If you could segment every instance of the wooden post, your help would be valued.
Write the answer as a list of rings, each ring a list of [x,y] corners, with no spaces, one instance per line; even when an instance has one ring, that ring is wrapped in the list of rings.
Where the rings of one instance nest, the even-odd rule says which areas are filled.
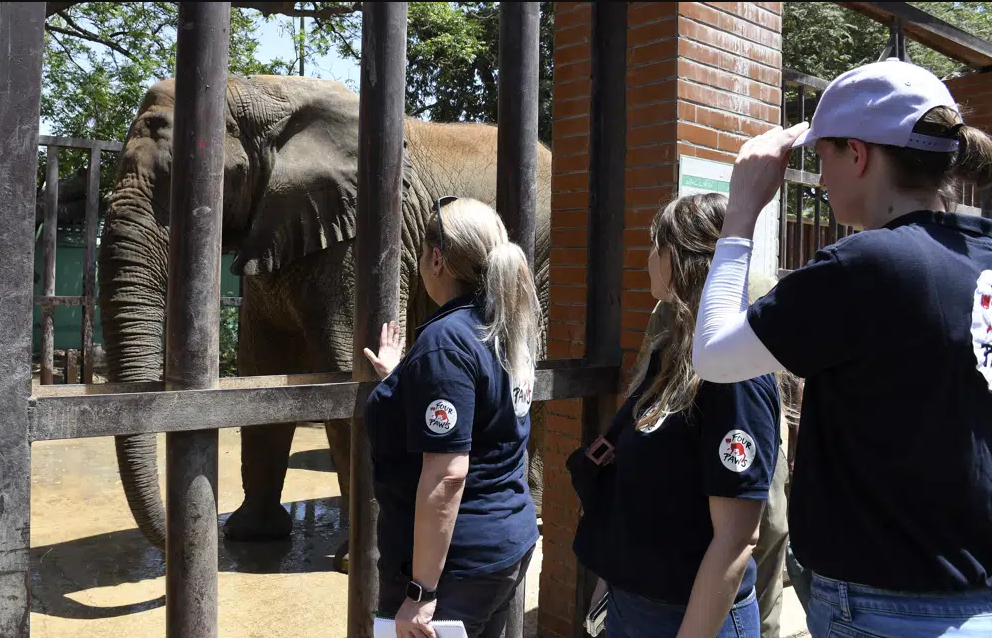
[[[90,149],[86,203],[85,231],[86,243],[84,261],[83,293],[84,299],[82,322],[82,383],[87,384],[93,383],[93,327],[95,310],[96,248],[101,158],[99,147],[95,146]]]
[[[31,451],[29,439],[28,400],[31,393],[31,359],[36,187],[45,3],[1,2],[0,7],[0,237],[6,257],[0,276],[3,300],[0,304],[0,481],[0,636],[7,638],[28,638],[30,630],[30,495]]]
[[[65,381],[66,384],[79,384],[79,373],[78,358],[79,352],[75,349],[66,349],[66,358]]]
[[[497,211],[501,214],[511,240],[520,245],[528,259],[530,269],[534,268],[535,228],[537,192],[538,96],[539,73],[540,3],[526,2],[500,2],[497,171]]]
[[[526,256],[530,269],[534,271],[536,232],[539,59],[540,19],[540,2],[502,2],[500,8],[498,109],[497,180],[497,210],[504,220],[510,240],[518,244]],[[510,605],[504,638],[521,638],[524,625],[526,581],[525,574]]]
[[[55,296],[55,281],[57,234],[57,217],[59,186],[59,146],[47,146],[46,193],[43,240],[43,296]],[[41,344],[41,383],[46,386],[53,383],[54,326],[52,306],[42,306]]]
[[[407,2],[365,2],[363,6],[363,26],[361,71],[357,235],[355,249],[356,273],[356,298],[364,301],[355,305],[353,348],[353,380],[373,383],[378,377],[362,351],[366,346],[378,352],[381,325],[399,317],[402,164],[404,122]],[[378,509],[372,490],[370,450],[363,417],[353,419],[351,432],[348,621],[348,638],[372,638],[373,620],[378,604],[378,586],[376,531]]]
[[[625,221],[626,97],[627,3],[595,2],[593,11],[592,34],[592,81],[590,119],[588,252],[585,357],[588,365],[620,365],[622,361],[620,292],[622,288],[623,236]],[[616,394],[584,398],[582,408],[582,443],[588,446],[605,431],[616,409]],[[575,615],[572,625],[575,638],[585,637],[584,619],[596,581],[595,575],[579,565],[577,572]]]
[[[179,7],[176,70],[170,232],[170,245],[166,327],[165,381],[167,390],[198,390],[218,387],[220,272],[224,174],[224,152],[230,3],[182,2]],[[169,638],[215,638],[217,634],[217,480],[218,446],[217,430],[167,433],[167,514],[166,633]]]

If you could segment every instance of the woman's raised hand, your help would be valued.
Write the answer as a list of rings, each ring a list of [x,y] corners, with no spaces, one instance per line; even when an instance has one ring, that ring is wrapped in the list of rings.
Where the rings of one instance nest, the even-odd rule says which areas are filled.
[[[734,165],[730,186],[729,200],[723,227],[723,237],[734,236],[752,239],[756,221],[761,211],[772,199],[782,184],[794,141],[809,127],[808,123],[803,122],[786,129],[775,127],[756,137],[749,140],[741,147]]]
[[[404,341],[398,323],[394,321],[383,325],[381,330],[379,351],[377,355],[368,348],[364,348],[364,353],[371,363],[380,379],[386,378],[401,360]]]

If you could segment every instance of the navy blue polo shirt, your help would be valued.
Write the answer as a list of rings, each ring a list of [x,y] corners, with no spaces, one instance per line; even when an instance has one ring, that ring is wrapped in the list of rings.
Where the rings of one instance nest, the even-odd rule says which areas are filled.
[[[784,277],[777,287],[748,310],[748,322],[761,341],[787,369],[806,379],[789,507],[789,528],[795,555],[801,563],[824,576],[892,590],[938,592],[992,586],[992,313],[992,221],[934,211],[918,211],[899,217],[881,228],[856,234],[818,252],[810,264]]]
[[[531,384],[517,384],[501,366],[491,345],[480,340],[484,319],[483,301],[470,295],[453,299],[417,330],[416,339],[405,356],[388,377],[378,384],[367,400],[366,425],[371,448],[374,494],[379,504],[378,535],[380,566],[387,574],[400,574],[412,564],[416,496],[424,453],[469,453],[469,468],[443,573],[455,578],[500,570],[517,563],[538,540],[536,514],[526,479],[525,454],[530,433]]]
[[[569,459],[568,464],[583,510],[572,547],[580,563],[615,587],[663,603],[687,605],[699,566],[714,535],[708,502],[711,496],[766,501],[780,446],[780,405],[778,388],[773,374],[733,384],[700,383],[693,407],[681,413],[670,415],[652,429],[636,430],[633,408],[658,368],[659,354],[653,354],[645,383],[627,399],[614,418],[606,438],[617,442],[613,464],[605,466],[594,480],[584,479],[591,464],[579,449]],[[744,600],[756,583],[756,563],[750,557],[736,600]]]

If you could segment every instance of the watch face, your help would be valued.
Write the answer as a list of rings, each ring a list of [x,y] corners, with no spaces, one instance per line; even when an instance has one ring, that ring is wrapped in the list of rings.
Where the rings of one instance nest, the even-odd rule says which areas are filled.
[[[416,602],[421,602],[423,591],[422,587],[416,582],[410,581],[407,586],[407,590],[406,593],[407,597]]]

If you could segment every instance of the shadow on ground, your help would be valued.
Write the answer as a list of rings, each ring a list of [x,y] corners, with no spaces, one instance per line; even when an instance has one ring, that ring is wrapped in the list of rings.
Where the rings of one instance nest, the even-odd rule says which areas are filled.
[[[90,620],[118,617],[165,606],[165,597],[122,606],[93,606],[74,600],[73,594],[96,588],[112,587],[156,579],[165,575],[165,555],[147,542],[136,528],[31,549],[32,612],[66,618]],[[218,571],[254,574],[290,574],[334,571],[333,553],[346,536],[347,530],[341,528],[341,497],[284,503],[294,522],[292,537],[287,541],[258,543],[234,543],[224,539],[223,526],[230,513],[219,516],[218,549]],[[329,456],[326,449],[316,451]]]
[[[318,449],[299,451],[290,455],[288,465],[289,469],[294,469],[327,472],[335,472],[335,470],[329,450],[325,449]]]

